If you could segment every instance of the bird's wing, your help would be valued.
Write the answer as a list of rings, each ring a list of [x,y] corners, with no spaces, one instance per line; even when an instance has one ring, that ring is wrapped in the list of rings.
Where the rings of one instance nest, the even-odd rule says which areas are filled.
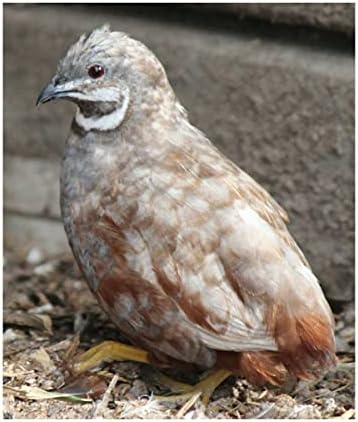
[[[165,175],[165,187],[152,197],[153,214],[159,236],[156,240],[165,250],[158,254],[154,247],[151,254],[158,279],[165,292],[173,297],[191,322],[196,326],[207,345],[220,350],[277,350],[274,329],[278,309],[289,318],[289,312],[298,312],[302,309],[322,311],[329,319],[329,311],[317,281],[310,269],[304,256],[286,228],[287,215],[263,188],[210,145],[200,144],[195,150],[173,149],[157,172],[153,170],[151,181],[154,186],[159,186]],[[171,167],[176,167],[175,178],[168,177]],[[152,230],[147,242],[154,236]],[[302,306],[302,298],[307,302]]]
[[[163,353],[168,353],[167,331],[173,331],[167,327],[176,327],[176,331],[182,335],[180,350],[183,360],[190,361],[190,356],[184,356],[185,351],[189,354],[194,352],[183,346],[189,342],[194,343],[198,339],[210,349],[231,351],[277,350],[276,343],[264,323],[266,313],[264,304],[259,300],[256,304],[245,302],[242,295],[236,287],[237,280],[231,279],[233,286],[228,280],[234,273],[224,263],[217,251],[209,253],[208,249],[214,245],[209,241],[204,244],[196,237],[197,231],[177,233],[169,232],[165,224],[156,224],[156,213],[152,223],[145,228],[139,228],[136,223],[122,227],[116,215],[107,210],[101,221],[98,236],[106,242],[115,257],[115,264],[108,268],[108,275],[105,270],[98,291],[99,295],[107,298],[107,303],[115,299],[118,303],[122,301],[121,297],[130,295],[138,304],[131,309],[130,324],[136,327],[148,327],[142,334],[143,339],[150,334],[157,332],[159,336],[157,346]],[[124,320],[125,305],[116,308],[117,315],[112,315],[115,320]],[[149,313],[145,306],[157,309]],[[168,314],[172,320],[164,319],[164,314]],[[142,304],[145,295],[147,305]],[[202,231],[203,236],[207,235]]]

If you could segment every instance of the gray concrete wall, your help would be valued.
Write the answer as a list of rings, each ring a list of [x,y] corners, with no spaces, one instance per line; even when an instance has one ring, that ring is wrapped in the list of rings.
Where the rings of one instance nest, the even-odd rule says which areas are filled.
[[[39,91],[51,78],[59,59],[73,41],[83,32],[108,21],[114,29],[121,30],[146,43],[158,56],[166,68],[170,80],[193,122],[204,131],[217,146],[270,191],[287,210],[291,218],[290,229],[306,254],[331,299],[350,300],[353,294],[354,220],[353,204],[354,130],[354,59],[347,40],[340,43],[344,48],[330,48],[323,40],[308,39],[303,45],[291,36],[289,42],[278,35],[273,38],[255,31],[225,30],[225,25],[205,28],[199,11],[192,11],[195,17],[183,25],[183,15],[179,13],[177,22],[172,16],[170,20],[158,19],[145,9],[138,13],[121,6],[101,7],[49,6],[9,6],[4,7],[4,61],[5,223],[5,245],[24,257],[35,244],[49,254],[55,254],[67,248],[59,216],[57,176],[62,148],[74,109],[71,104],[59,103],[36,109],[34,103]],[[196,15],[200,21],[200,28],[195,25]]]
[[[354,32],[354,11],[355,7],[353,3],[328,3],[324,4],[300,3],[228,3],[224,4],[211,4],[195,6],[199,8],[203,7],[213,10],[234,15],[240,18],[251,17],[275,23],[281,23],[291,25],[304,25],[308,27],[327,29],[333,31],[343,32],[349,36],[353,36]],[[237,24],[240,25],[239,19]]]

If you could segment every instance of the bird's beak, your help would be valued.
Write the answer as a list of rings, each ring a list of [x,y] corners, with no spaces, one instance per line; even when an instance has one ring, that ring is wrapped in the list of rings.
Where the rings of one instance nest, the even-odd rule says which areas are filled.
[[[39,95],[36,102],[36,106],[50,101],[55,99],[68,97],[71,93],[77,92],[77,90],[73,89],[67,89],[70,87],[63,85],[61,85],[55,86],[52,82],[44,88]]]

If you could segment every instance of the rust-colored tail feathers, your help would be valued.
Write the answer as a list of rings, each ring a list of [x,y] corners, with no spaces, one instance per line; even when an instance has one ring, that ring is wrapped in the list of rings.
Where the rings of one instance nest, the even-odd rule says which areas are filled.
[[[301,317],[289,315],[286,307],[277,307],[269,314],[268,323],[269,330],[275,338],[278,346],[278,352],[244,352],[240,353],[226,352],[218,352],[217,366],[226,368],[244,377],[253,384],[258,385],[266,384],[281,385],[287,380],[290,374],[300,379],[309,379],[313,378],[336,363],[335,346],[333,327],[333,320],[320,313],[305,313]]]
[[[333,321],[323,314],[319,312],[310,312],[297,317],[286,314],[281,314],[275,325],[274,335],[278,346],[281,360],[289,372],[302,379],[309,379],[326,369],[335,364],[337,360],[335,353],[335,343],[333,325]]]
[[[288,376],[287,370],[280,361],[279,353],[275,352],[244,352],[240,353],[234,352],[227,352],[221,351],[217,353],[217,367],[231,370],[233,373],[243,377],[251,383],[255,385],[261,385],[269,383],[275,385],[280,385],[284,383]]]

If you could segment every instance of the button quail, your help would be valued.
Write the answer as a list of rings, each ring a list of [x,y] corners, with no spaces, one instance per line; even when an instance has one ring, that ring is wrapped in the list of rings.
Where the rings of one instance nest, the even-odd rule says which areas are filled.
[[[120,32],[112,32],[107,25],[80,37],[60,62],[51,83],[41,92],[37,102],[42,103],[56,99],[70,100],[78,106],[63,155],[61,179],[61,209],[66,233],[76,261],[98,302],[132,346],[111,342],[102,343],[85,353],[77,364],[77,371],[83,371],[107,359],[130,359],[163,367],[174,366],[180,362],[212,370],[207,379],[198,384],[206,402],[215,387],[231,374],[243,376],[253,384],[281,384],[291,375],[303,379],[315,376],[336,362],[333,316],[319,284],[306,259],[288,231],[286,213],[262,187],[215,148],[206,136],[189,122],[186,112],[177,99],[161,64],[152,52],[141,43]]]

